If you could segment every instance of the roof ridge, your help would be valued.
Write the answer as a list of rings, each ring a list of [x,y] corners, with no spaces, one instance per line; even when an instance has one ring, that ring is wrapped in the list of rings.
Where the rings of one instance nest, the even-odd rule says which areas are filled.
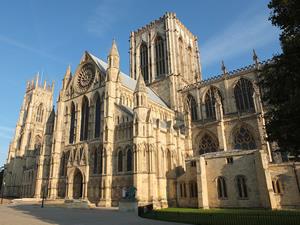
[[[120,70],[120,73],[123,77],[122,76],[121,81],[122,84],[134,92],[136,84],[137,81],[132,78]],[[169,109],[168,105],[163,101],[159,95],[155,92],[150,87],[146,86],[147,90],[150,90],[147,94],[152,101],[165,107]],[[106,71],[108,64],[104,61],[87,51],[87,52],[92,58],[98,66],[99,67],[101,66],[103,68],[100,68]],[[125,83],[127,78],[127,86]],[[130,84],[128,82],[135,82]],[[122,78],[126,78],[124,79],[122,79]]]

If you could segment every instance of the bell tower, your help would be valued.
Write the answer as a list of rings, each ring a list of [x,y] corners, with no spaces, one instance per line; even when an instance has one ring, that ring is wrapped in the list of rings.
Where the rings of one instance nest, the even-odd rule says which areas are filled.
[[[201,72],[197,37],[190,32],[178,19],[174,13],[166,13],[165,15],[158,19],[130,34],[130,75],[132,78],[137,80],[138,76],[138,71],[141,70],[146,85],[153,89],[166,103],[171,108],[177,111],[181,108],[180,103],[180,97],[178,93],[178,90],[187,85],[201,80]]]
[[[24,96],[23,103],[21,107],[18,121],[16,125],[15,134],[9,148],[9,151],[7,161],[7,169],[6,176],[7,184],[6,195],[20,197],[22,193],[21,187],[23,178],[23,172],[33,165],[34,161],[29,159],[34,155],[39,155],[42,153],[42,149],[46,125],[49,116],[52,111],[53,106],[52,101],[54,88],[54,84],[48,86],[45,80],[43,84],[39,81],[39,75],[37,75],[35,79],[27,83],[26,91]]]

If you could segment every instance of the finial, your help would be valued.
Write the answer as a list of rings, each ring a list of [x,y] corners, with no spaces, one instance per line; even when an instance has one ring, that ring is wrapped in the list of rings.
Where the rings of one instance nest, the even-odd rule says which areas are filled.
[[[119,56],[119,55],[116,42],[115,39],[116,38],[113,38],[112,45],[109,55],[114,56]]]
[[[143,91],[141,92],[146,92],[146,86],[143,75],[142,74],[140,66],[138,72],[138,77],[136,85],[135,90],[134,92],[138,92]]]
[[[221,70],[223,71],[223,75],[227,74],[226,66],[225,65],[223,59],[222,61]]]
[[[38,87],[39,83],[39,71],[36,76],[36,85],[35,83],[36,89]]]
[[[253,60],[256,66],[258,66],[259,62],[258,57],[256,53],[255,49],[253,49]]]
[[[56,82],[52,81],[51,90],[52,88],[52,95],[54,92],[54,83]]]

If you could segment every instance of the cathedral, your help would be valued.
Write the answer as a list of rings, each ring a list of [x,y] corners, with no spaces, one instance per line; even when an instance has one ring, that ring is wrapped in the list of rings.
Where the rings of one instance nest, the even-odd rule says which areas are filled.
[[[175,14],[168,12],[160,18],[135,31],[130,33],[130,75],[120,72],[120,59],[116,41],[113,42],[106,61],[89,52],[84,52],[76,69],[72,73],[70,65],[66,70],[55,108],[53,106],[54,85],[42,84],[38,76],[27,85],[14,136],[9,147],[4,177],[5,182],[4,195],[17,198],[27,198],[40,199],[45,196],[48,201],[84,201],[92,205],[104,207],[118,206],[123,197],[123,191],[131,187],[136,187],[136,200],[139,206],[153,204],[154,208],[175,207],[220,208],[295,208],[300,206],[300,163],[282,161],[273,144],[266,141],[265,121],[264,117],[267,107],[261,99],[262,90],[258,87],[259,71],[262,66],[270,61],[260,62],[253,51],[253,64],[233,71],[228,71],[222,62],[221,74],[205,80],[202,77],[197,37],[182,24]]]

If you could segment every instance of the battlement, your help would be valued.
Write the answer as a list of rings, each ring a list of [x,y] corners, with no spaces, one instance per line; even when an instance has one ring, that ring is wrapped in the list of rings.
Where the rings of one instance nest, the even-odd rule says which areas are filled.
[[[172,19],[176,20],[176,22],[181,29],[185,32],[192,36],[196,39],[197,39],[197,37],[177,18],[176,13],[170,12],[166,12],[163,16],[159,17],[159,18],[152,21],[148,24],[142,27],[137,29],[136,31],[132,31],[130,35],[139,34],[147,30],[160,23],[161,23],[167,19]]]
[[[54,89],[54,82],[53,80],[51,84],[47,84],[47,82],[45,79],[43,83],[42,80],[39,80],[39,74],[37,74],[34,79],[30,80],[32,81],[27,81],[26,89],[26,93],[31,91],[35,89],[42,89],[46,91],[51,92],[53,93]]]
[[[257,64],[254,63],[240,68],[220,74],[219,75],[211,76],[208,78],[192,84],[188,85],[181,89],[182,93],[183,92],[196,88],[203,86],[220,81],[226,79],[237,76],[239,76],[246,73],[252,72],[259,69],[259,67],[264,66],[262,65],[270,64],[272,61],[272,59],[268,59],[263,61],[262,61]]]

